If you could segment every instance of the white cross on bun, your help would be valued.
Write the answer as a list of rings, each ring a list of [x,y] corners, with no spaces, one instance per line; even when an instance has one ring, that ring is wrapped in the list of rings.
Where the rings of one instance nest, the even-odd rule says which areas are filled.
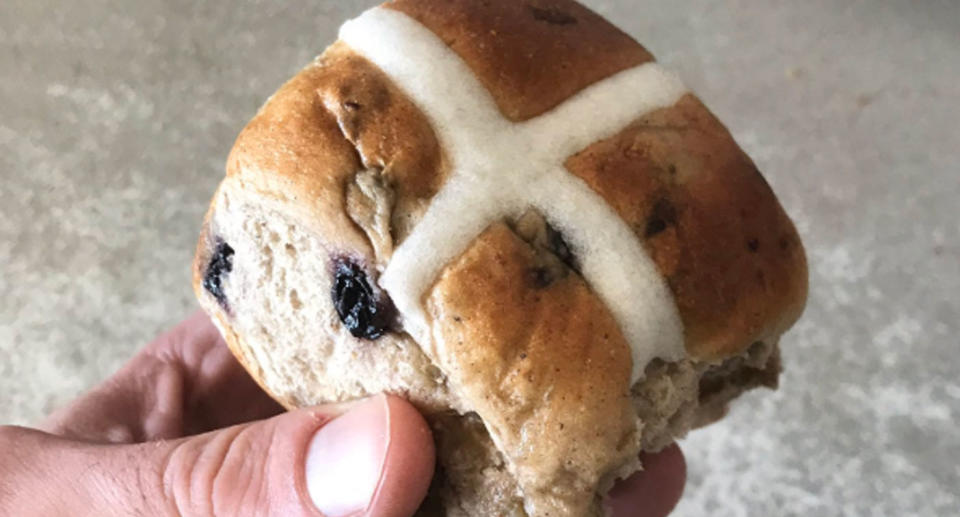
[[[354,399],[385,391],[405,396],[424,413],[436,436],[439,468],[420,515],[602,516],[602,496],[616,479],[637,470],[640,451],[656,451],[693,429],[722,417],[730,400],[754,386],[775,387],[780,370],[778,341],[802,313],[808,287],[805,255],[797,233],[759,171],[710,111],[639,44],[596,14],[570,0],[394,0],[344,24],[338,41],[273,95],[238,137],[205,221],[194,263],[194,290],[238,358],[265,390],[288,408]]]

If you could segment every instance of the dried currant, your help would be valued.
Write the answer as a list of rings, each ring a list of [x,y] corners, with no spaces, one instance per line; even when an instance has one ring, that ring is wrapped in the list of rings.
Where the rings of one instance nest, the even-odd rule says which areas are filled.
[[[562,262],[575,271],[579,271],[579,265],[576,257],[565,240],[561,232],[558,231],[548,224],[546,228],[548,245],[550,249]]]
[[[212,295],[225,310],[228,307],[226,295],[223,289],[223,283],[226,276],[232,271],[234,251],[232,247],[221,239],[217,238],[214,251],[207,266],[203,281],[204,288]]]
[[[663,232],[670,226],[675,224],[677,219],[677,214],[676,209],[672,203],[664,198],[657,201],[654,206],[647,222],[644,235],[647,239]]]
[[[569,14],[555,8],[542,8],[534,6],[528,6],[534,18],[539,21],[554,25],[569,25],[577,23],[577,19]]]
[[[334,281],[331,294],[334,306],[342,322],[354,337],[374,340],[380,337],[389,329],[394,310],[391,301],[380,292],[373,289],[363,268],[348,259],[337,259],[334,263]]]
[[[653,218],[648,221],[645,230],[645,237],[649,238],[665,231],[667,227],[667,223],[662,219],[657,218]]]
[[[530,279],[534,287],[538,289],[543,289],[553,283],[554,277],[549,269],[545,267],[537,267],[529,269],[529,273]]]

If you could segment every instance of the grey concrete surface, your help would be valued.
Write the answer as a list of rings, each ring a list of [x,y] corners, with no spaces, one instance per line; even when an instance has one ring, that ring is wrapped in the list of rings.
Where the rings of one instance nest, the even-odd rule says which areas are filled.
[[[803,234],[811,261],[812,291],[804,321],[784,339],[786,369],[779,392],[758,392],[741,399],[728,419],[685,440],[691,479],[677,516],[797,515],[930,516],[960,513],[960,342],[960,157],[960,2],[948,0],[674,1],[593,0],[588,4],[616,21],[677,69],[727,124],[768,177]],[[31,423],[117,368],[137,347],[193,309],[188,266],[201,217],[234,136],[270,92],[333,39],[338,23],[370,3],[326,0],[239,1],[2,0],[0,12],[0,422]]]

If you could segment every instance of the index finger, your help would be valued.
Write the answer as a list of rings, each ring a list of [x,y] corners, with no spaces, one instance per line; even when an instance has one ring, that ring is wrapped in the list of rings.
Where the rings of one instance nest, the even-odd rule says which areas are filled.
[[[105,381],[47,418],[39,428],[57,435],[96,442],[125,443],[181,437],[271,416],[281,412],[282,408],[265,394],[233,356],[208,317],[202,311],[197,312],[143,348],[117,372]]]

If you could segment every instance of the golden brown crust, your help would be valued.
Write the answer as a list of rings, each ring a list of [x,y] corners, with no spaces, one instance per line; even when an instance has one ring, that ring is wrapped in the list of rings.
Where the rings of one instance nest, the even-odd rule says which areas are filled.
[[[429,198],[438,190],[443,179],[440,146],[429,122],[420,110],[375,66],[340,43],[335,43],[321,57],[318,64],[322,71],[313,86],[329,111],[334,115],[343,134],[355,147],[362,160],[364,167],[381,169],[382,173],[399,198]]]
[[[424,115],[380,70],[341,44],[335,44],[319,58],[280,88],[241,132],[228,158],[227,176],[241,183],[242,188],[278,202],[299,215],[303,220],[318,222],[325,238],[333,242],[334,247],[355,253],[368,253],[364,238],[343,209],[347,185],[360,168],[376,168],[396,194],[396,208],[400,211],[414,211],[417,204],[431,197],[441,185],[443,178],[442,153],[433,131]]]
[[[774,340],[800,316],[806,296],[807,276],[805,257],[798,235],[761,174],[733,140],[726,129],[695,96],[689,94],[674,106],[647,115],[614,137],[595,144],[567,161],[567,167],[606,199],[642,239],[671,288],[684,323],[687,352],[704,361],[736,356],[757,340]]]
[[[513,460],[521,487],[527,496],[537,495],[553,506],[538,508],[537,515],[584,515],[600,477],[639,453],[639,437],[629,392],[631,352],[613,317],[578,275],[571,274],[543,286],[534,250],[500,222],[479,236],[464,254],[448,266],[428,298],[428,309],[434,321],[434,332],[441,342],[438,359],[452,384],[472,403],[506,456]]]
[[[200,233],[196,246],[192,264],[191,265],[191,276],[193,289],[198,299],[202,304],[206,304],[205,300],[209,300],[208,295],[203,288],[203,279],[209,262],[209,258],[213,248],[213,244],[210,239],[210,233],[209,229],[211,217],[216,208],[216,204],[214,200],[208,208],[205,214]],[[213,199],[215,200],[217,196],[215,194]]]
[[[357,153],[339,130],[336,118],[324,105],[317,91],[317,86],[326,70],[320,66],[308,66],[278,90],[239,135],[227,161],[227,177],[236,181],[247,191],[279,202],[300,213],[304,220],[322,220],[342,228],[350,228],[351,224],[339,200],[343,195],[346,182],[361,166]],[[342,241],[343,246],[362,241],[362,236],[357,232],[350,234],[329,235],[325,237]]]
[[[589,9],[571,0],[395,0],[385,5],[412,17],[434,32],[463,59],[494,98],[504,116],[513,121],[520,121],[542,114],[589,85],[622,70],[653,60],[652,56],[629,36]]]

